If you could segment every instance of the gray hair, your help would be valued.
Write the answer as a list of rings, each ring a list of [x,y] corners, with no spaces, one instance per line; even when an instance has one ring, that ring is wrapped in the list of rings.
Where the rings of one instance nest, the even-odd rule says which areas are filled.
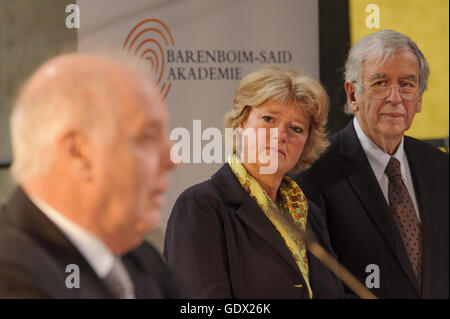
[[[419,66],[419,87],[421,95],[427,89],[427,85],[429,74],[429,69],[428,64],[423,54],[414,41],[407,36],[392,30],[383,30],[371,34],[359,40],[352,48],[349,52],[345,67],[345,81],[356,83],[361,83],[363,71],[363,64],[369,55],[378,59],[382,63],[390,56],[397,51],[408,50],[415,54],[418,60]],[[347,102],[343,111],[348,114],[353,113]],[[357,85],[356,90],[357,94],[360,94],[360,87]]]

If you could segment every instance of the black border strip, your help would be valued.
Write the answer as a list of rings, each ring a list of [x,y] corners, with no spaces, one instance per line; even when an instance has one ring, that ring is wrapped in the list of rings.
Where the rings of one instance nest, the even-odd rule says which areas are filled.
[[[343,71],[345,62],[350,46],[350,36],[349,7],[348,0],[319,0],[319,39],[320,71],[320,79],[327,91],[331,102],[327,129],[330,134],[334,133],[345,127],[351,117],[343,112],[343,108],[345,104],[346,100]]]

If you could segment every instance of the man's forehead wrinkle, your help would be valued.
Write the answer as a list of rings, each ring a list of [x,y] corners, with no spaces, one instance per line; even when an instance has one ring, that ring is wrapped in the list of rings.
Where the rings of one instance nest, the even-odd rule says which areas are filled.
[[[375,73],[369,76],[371,77],[368,78],[373,79],[382,78],[387,77],[387,74],[383,73]]]
[[[385,67],[383,70],[383,67],[384,63],[376,65],[376,69],[368,70],[370,66],[370,64],[365,64],[364,68],[363,69],[363,75],[362,79],[364,80],[365,79],[370,81],[373,80],[385,78],[391,78],[391,74],[390,71],[395,71],[390,69],[386,70]],[[419,79],[419,70],[417,70],[417,72],[411,70],[411,71],[405,74],[398,73],[397,78],[398,79],[400,79],[418,81]]]

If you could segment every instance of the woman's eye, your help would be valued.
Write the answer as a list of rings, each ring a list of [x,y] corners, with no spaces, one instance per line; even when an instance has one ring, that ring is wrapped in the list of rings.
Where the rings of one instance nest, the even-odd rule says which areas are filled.
[[[297,133],[303,133],[304,131],[301,127],[295,126],[291,127],[292,130]]]
[[[273,117],[269,116],[264,116],[262,117],[265,122],[270,123],[273,119]]]

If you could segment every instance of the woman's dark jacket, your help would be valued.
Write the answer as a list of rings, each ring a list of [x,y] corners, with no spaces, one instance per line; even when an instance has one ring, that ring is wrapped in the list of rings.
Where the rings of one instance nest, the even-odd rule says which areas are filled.
[[[308,298],[308,292],[301,273],[282,237],[258,205],[243,188],[229,166],[225,164],[211,179],[185,190],[177,200],[167,225],[164,249],[164,255],[168,263],[188,287],[193,298]],[[317,258],[308,253],[310,280],[314,298],[344,298],[342,284]],[[324,215],[312,202],[308,202],[309,207],[307,229],[312,230],[320,243],[326,250],[331,251]]]

